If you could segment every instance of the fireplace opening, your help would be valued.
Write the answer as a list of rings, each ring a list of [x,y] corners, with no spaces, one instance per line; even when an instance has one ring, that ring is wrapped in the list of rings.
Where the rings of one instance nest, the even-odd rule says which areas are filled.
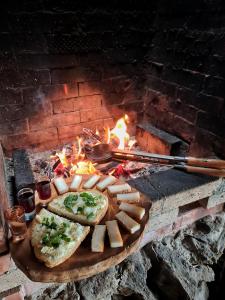
[[[173,235],[174,241],[165,245],[171,250],[176,242],[177,234],[185,232],[187,226],[196,226],[192,233],[201,236],[201,229],[207,236],[216,225],[224,226],[222,220],[209,223],[207,215],[216,220],[218,214],[223,214],[225,198],[224,168],[209,170],[206,166],[208,159],[225,159],[225,116],[224,29],[223,22],[225,13],[223,3],[217,0],[195,1],[183,1],[175,0],[169,3],[165,1],[110,1],[106,3],[87,1],[46,1],[38,0],[34,3],[24,0],[19,5],[13,1],[7,1],[1,11],[0,26],[0,173],[4,188],[0,190],[0,197],[8,200],[0,201],[0,208],[5,206],[9,200],[10,205],[16,204],[16,192],[22,187],[33,187],[38,180],[53,180],[61,175],[66,181],[76,175],[96,175],[113,176],[125,182],[151,200],[149,223],[141,245]],[[176,273],[171,272],[172,267],[162,256],[158,262],[155,250],[149,250],[147,245],[145,251],[152,261],[152,267],[145,271],[145,288],[150,290],[160,299],[178,299],[193,296]],[[224,265],[223,249],[218,247],[219,258],[214,252],[215,261],[199,260],[202,269],[209,264],[216,275],[214,280],[209,276],[196,283],[196,293],[203,292],[205,299],[211,299],[220,288]],[[112,299],[142,299],[141,288],[132,290],[126,286],[112,292]],[[183,247],[195,252],[195,247],[200,247],[197,239],[192,244],[182,239]],[[215,244],[210,240],[208,248],[213,252]],[[196,268],[194,261],[190,260],[191,267]],[[198,219],[207,218],[202,224]],[[200,163],[197,158],[205,158]],[[174,287],[173,293],[168,287]]]

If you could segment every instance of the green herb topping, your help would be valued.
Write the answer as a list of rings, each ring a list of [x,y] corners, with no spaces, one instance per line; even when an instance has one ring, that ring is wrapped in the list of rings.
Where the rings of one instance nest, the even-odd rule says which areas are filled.
[[[97,199],[97,197],[95,197],[92,195],[86,192],[82,192],[84,193],[80,193],[80,195],[84,201],[86,206],[88,206],[92,207],[97,205],[96,201]]]
[[[54,222],[54,217],[50,217],[52,218],[44,218],[42,222],[42,225],[46,226],[49,229],[54,229],[55,231],[54,233],[48,232],[43,236],[42,240],[42,244],[49,247],[58,248],[62,239],[64,241],[66,242],[70,242],[71,239],[67,236],[65,232],[67,227],[70,225],[64,222],[59,225]],[[54,228],[52,228],[52,224],[54,224]]]
[[[78,195],[71,195],[67,196],[64,200],[64,203],[65,207],[69,212],[73,212],[72,208],[77,200],[78,199]]]
[[[87,216],[88,221],[89,220],[93,218],[95,217],[93,216],[95,216],[93,212],[89,213]]]
[[[56,229],[57,227],[57,225],[54,220],[54,217],[53,216],[50,218],[47,217],[43,218],[42,223],[43,226],[44,224],[47,228],[52,229]]]
[[[80,214],[82,214],[84,211],[84,207],[78,207],[77,209],[77,213]]]

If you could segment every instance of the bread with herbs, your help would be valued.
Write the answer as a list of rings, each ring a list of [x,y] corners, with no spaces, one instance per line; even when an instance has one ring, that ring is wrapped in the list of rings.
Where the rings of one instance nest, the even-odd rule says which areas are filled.
[[[40,261],[44,262],[47,267],[52,268],[62,263],[72,256],[82,242],[86,237],[90,230],[90,226],[82,226],[81,224],[72,222],[62,217],[56,215],[50,212],[43,208],[35,218],[32,223],[31,230],[31,245],[33,246],[35,255]]]
[[[96,190],[86,190],[88,191],[76,192],[69,192],[64,194],[57,197],[51,202],[48,205],[48,209],[53,212],[61,216],[63,216],[80,223],[86,225],[95,225],[99,223],[105,215],[107,211],[108,207],[108,197],[104,194]]]

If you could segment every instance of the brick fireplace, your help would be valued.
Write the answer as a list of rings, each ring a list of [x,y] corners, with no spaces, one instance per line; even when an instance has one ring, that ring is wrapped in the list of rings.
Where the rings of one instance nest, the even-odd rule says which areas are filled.
[[[1,83],[0,90],[0,140],[7,150],[24,146],[36,149],[48,148],[72,139],[84,127],[94,128],[109,125],[126,111],[134,124],[138,120],[144,120],[181,138],[190,144],[190,151],[196,155],[224,155],[224,72],[223,68],[224,58],[223,47],[224,35],[220,27],[224,16],[223,5],[218,5],[216,1],[202,1],[198,4],[194,1],[174,1],[168,5],[165,1],[144,1],[141,7],[134,1],[112,2],[111,4],[95,5],[90,1],[84,4],[67,1],[63,4],[59,1],[36,1],[35,5],[25,1],[19,5],[10,0],[2,10],[0,32],[1,37],[0,64]],[[113,7],[118,4],[118,10]]]
[[[66,1],[38,0],[34,2],[25,0],[18,4],[14,1],[7,1],[0,13],[0,142],[0,172],[6,183],[8,174],[5,170],[5,157],[18,148],[25,148],[29,152],[32,169],[40,156],[34,156],[73,141],[86,128],[101,130],[108,126],[112,128],[117,120],[125,114],[129,116],[129,133],[136,136],[140,146],[145,150],[165,154],[180,155],[183,146],[187,155],[225,158],[225,110],[224,97],[225,87],[224,58],[224,31],[223,24],[225,13],[223,2],[215,0],[210,1],[176,0],[142,1],[130,0],[92,3],[92,1]],[[168,168],[165,172],[149,173],[129,179],[129,184],[147,196],[152,202],[149,223],[140,247],[169,234],[174,234],[205,216],[215,215],[224,211],[224,180],[219,178],[186,173]],[[27,284],[20,271],[12,269],[7,276],[6,284],[0,293]],[[4,188],[5,198],[15,198],[13,190],[12,195]],[[18,273],[19,280],[13,281],[14,271]],[[8,282],[12,283],[8,288]]]

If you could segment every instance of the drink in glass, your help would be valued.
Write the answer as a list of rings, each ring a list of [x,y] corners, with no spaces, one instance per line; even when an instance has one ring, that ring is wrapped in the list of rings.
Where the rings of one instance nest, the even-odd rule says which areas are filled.
[[[36,212],[35,205],[35,198],[33,189],[29,188],[23,188],[18,192],[17,197],[19,205],[20,205],[24,208],[25,212],[25,220],[27,221],[31,221],[34,217]]]
[[[5,218],[7,222],[12,235],[12,241],[16,243],[24,239],[26,235],[27,229],[25,218],[25,211],[23,207],[21,206],[15,206],[8,208],[5,212]]]
[[[44,180],[46,181],[41,181],[36,184],[36,188],[38,193],[39,199],[45,201],[40,201],[41,206],[45,207],[45,205],[46,207],[48,202],[44,200],[46,200],[48,200],[51,196],[51,190],[50,181]]]

